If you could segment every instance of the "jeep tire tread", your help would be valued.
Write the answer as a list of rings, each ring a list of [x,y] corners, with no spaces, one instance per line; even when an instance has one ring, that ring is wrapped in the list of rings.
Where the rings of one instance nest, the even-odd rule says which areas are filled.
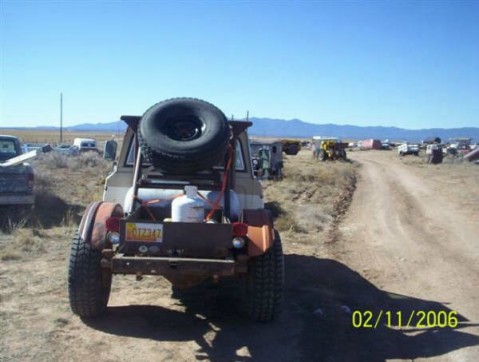
[[[281,241],[278,233],[275,230],[275,241],[272,247],[266,251],[263,255],[252,258],[248,275],[245,282],[244,300],[244,304],[247,313],[251,319],[261,322],[268,322],[274,320],[279,316],[281,309],[283,296],[284,278],[284,260]]]
[[[101,315],[105,312],[110,294],[112,277],[108,270],[103,269],[101,266],[102,253],[83,240],[77,232],[73,239],[69,263],[68,287],[70,307],[73,312],[81,317],[93,317]]]

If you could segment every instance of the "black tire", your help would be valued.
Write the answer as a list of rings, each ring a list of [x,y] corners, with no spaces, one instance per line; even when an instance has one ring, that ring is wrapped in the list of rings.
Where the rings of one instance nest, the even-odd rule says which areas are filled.
[[[226,117],[221,110],[209,103],[201,100],[190,98],[175,98],[158,103],[146,111],[141,120],[139,130],[139,137],[144,156],[157,168],[166,173],[186,174],[203,170],[218,164],[224,160],[230,136],[230,129]]]
[[[102,315],[106,310],[111,288],[112,274],[106,269],[102,268],[100,264],[102,257],[101,252],[95,249],[81,238],[77,233],[73,239],[69,263],[68,287],[70,307],[73,313],[81,317],[94,317]]]
[[[282,305],[284,281],[284,260],[281,241],[278,233],[275,230],[275,241],[272,247],[263,255],[250,259],[249,272],[244,287],[244,306],[249,317],[255,321],[264,322],[268,322],[276,319],[280,314]]]

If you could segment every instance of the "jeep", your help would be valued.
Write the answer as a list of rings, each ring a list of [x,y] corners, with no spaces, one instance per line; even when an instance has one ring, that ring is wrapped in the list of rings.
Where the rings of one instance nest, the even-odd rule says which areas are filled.
[[[73,312],[82,317],[94,317],[103,314],[107,309],[113,274],[135,274],[139,280],[144,275],[157,275],[166,278],[174,288],[189,288],[208,280],[216,282],[234,278],[240,289],[242,309],[254,320],[267,322],[276,319],[281,311],[284,277],[284,263],[280,236],[274,228],[271,214],[264,207],[261,185],[253,174],[247,130],[253,123],[246,121],[227,120],[223,112],[208,102],[191,98],[174,98],[155,104],[141,116],[121,116],[128,126],[114,170],[106,179],[103,200],[90,204],[84,213],[77,232],[73,239],[69,263],[68,288],[70,305]]]

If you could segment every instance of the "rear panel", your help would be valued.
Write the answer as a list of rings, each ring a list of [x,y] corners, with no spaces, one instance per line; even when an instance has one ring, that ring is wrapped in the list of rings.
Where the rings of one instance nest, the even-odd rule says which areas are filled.
[[[163,256],[197,258],[224,258],[231,254],[232,242],[233,237],[231,224],[197,223],[179,223],[167,222],[163,223],[144,221],[122,220],[120,226],[120,236],[123,243],[120,249],[121,252],[127,255],[141,254],[155,256]]]

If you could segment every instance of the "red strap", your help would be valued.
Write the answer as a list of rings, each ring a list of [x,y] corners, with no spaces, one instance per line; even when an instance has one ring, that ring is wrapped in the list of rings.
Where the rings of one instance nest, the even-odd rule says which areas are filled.
[[[211,210],[208,214],[206,218],[207,221],[211,219],[215,211],[219,208],[221,200],[221,199],[224,195],[226,189],[229,172],[232,164],[233,156],[233,148],[230,144],[229,148],[227,165],[223,176],[221,192],[220,193],[215,201]]]

